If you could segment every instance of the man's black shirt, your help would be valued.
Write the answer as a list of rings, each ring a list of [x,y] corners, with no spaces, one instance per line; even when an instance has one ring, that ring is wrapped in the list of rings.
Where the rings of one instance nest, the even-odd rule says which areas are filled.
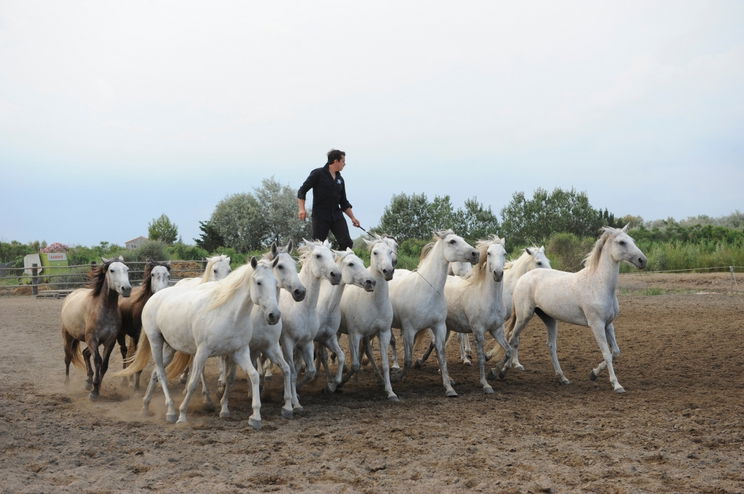
[[[308,177],[298,191],[297,198],[305,200],[308,189],[313,189],[313,199],[312,212],[313,218],[323,219],[330,221],[341,216],[341,212],[353,207],[347,200],[345,189],[345,183],[340,172],[336,172],[335,180],[331,175],[328,164],[323,167],[312,170]]]

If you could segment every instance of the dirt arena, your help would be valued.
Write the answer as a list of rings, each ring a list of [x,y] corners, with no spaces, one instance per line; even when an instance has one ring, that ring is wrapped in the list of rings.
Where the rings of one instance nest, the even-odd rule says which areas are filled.
[[[0,296],[0,395],[0,491],[5,492],[264,492],[268,491],[333,492],[590,492],[613,493],[653,492],[744,493],[744,276],[735,285],[730,274],[690,275],[631,274],[621,276],[620,300],[622,313],[615,325],[622,353],[615,367],[626,394],[613,393],[605,373],[594,383],[587,376],[602,358],[588,328],[559,325],[559,357],[571,385],[560,385],[553,376],[543,329],[536,317],[525,330],[519,356],[527,371],[510,373],[504,381],[494,381],[495,395],[482,394],[475,369],[457,363],[456,344],[449,344],[448,357],[459,398],[445,398],[434,360],[393,386],[402,401],[389,403],[369,369],[348,383],[341,394],[321,394],[319,381],[300,394],[307,413],[288,421],[280,417],[281,380],[275,376],[262,407],[263,428],[257,432],[248,426],[250,403],[244,374],[231,394],[232,416],[226,420],[203,408],[200,397],[193,399],[189,425],[166,425],[161,393],[153,401],[154,417],[141,416],[141,396],[107,375],[99,402],[90,402],[84,387],[84,372],[74,368],[66,388],[59,318],[62,300]],[[111,369],[121,368],[118,350],[112,356]],[[209,376],[215,378],[215,365],[210,363]]]

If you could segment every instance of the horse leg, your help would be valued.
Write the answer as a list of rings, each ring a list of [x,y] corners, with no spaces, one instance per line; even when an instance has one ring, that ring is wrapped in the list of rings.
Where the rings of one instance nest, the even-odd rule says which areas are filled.
[[[501,379],[504,378],[507,370],[510,366],[520,370],[524,370],[524,367],[519,363],[518,356],[519,341],[521,332],[532,317],[534,309],[530,309],[530,311],[523,315],[518,313],[509,343],[511,350],[510,354],[505,355],[500,365],[500,370],[497,376]]]
[[[93,390],[93,376],[94,374],[92,365],[90,360],[91,358],[91,351],[87,346],[82,352],[86,367],[86,371],[87,375],[85,389],[89,391]]]
[[[261,428],[261,417],[260,412],[261,404],[259,386],[259,375],[252,363],[250,355],[250,349],[248,344],[246,346],[234,353],[232,358],[248,375],[251,384],[252,398],[252,408],[253,412],[249,419],[249,425],[257,430]]]
[[[101,374],[103,359],[98,348],[99,344],[98,340],[92,335],[86,339],[86,343],[93,356],[93,360],[95,369],[95,374],[93,378],[93,387],[89,395],[90,400],[96,400],[100,393]]]
[[[103,379],[108,369],[109,362],[111,354],[116,344],[116,338],[114,337],[105,343],[104,348],[104,353],[102,358],[101,373],[99,383],[99,389]]]
[[[122,360],[122,368],[125,369],[128,365],[127,360],[128,352],[128,348],[126,344],[126,335],[123,331],[117,332],[116,340],[118,344]],[[123,377],[123,383],[126,387],[131,379],[131,378]]]
[[[77,351],[77,346],[75,343],[76,340],[72,337],[63,329],[64,348],[65,358],[65,384],[67,385],[69,382],[69,371],[70,365],[74,356],[74,352]]]
[[[151,373],[147,388],[143,400],[143,413],[146,417],[152,415],[149,409],[149,405],[151,401],[156,385],[157,386],[159,378],[158,377],[157,366]],[[168,344],[163,342],[161,345],[161,349],[159,353],[161,357],[164,367],[168,365],[173,358],[174,352]],[[176,422],[175,409],[172,412],[172,420],[166,418],[170,422]]]
[[[472,350],[469,337],[467,333],[459,333],[458,335],[460,346],[460,352],[461,362],[465,365],[472,366]]]
[[[336,388],[332,385],[333,381],[333,378],[330,370],[330,366],[328,360],[328,356],[325,345],[319,341],[318,343],[316,351],[317,358],[316,359],[316,366],[319,372],[322,371],[326,374],[327,386],[323,389],[328,392],[333,392]]]
[[[385,391],[389,400],[394,401],[399,401],[398,397],[394,392],[391,385],[390,374],[390,365],[388,359],[387,350],[391,336],[391,330],[387,328],[380,331],[378,336],[380,343],[381,365],[382,365],[383,381]]]
[[[349,349],[351,356],[351,365],[348,374],[343,377],[342,381],[342,385],[349,381],[352,376],[361,368],[360,344],[362,339],[361,335],[357,333],[348,333],[348,339]]]
[[[314,357],[314,343],[315,342],[311,341],[302,346],[302,353],[303,359],[305,363],[305,374],[302,381],[300,382],[299,387],[306,383],[311,382],[315,379],[317,371],[315,366]]]
[[[487,382],[485,369],[486,365],[484,346],[484,327],[475,327],[473,330],[473,334],[475,338],[476,350],[478,358],[478,362],[480,375],[480,382],[484,393],[489,394],[493,393],[494,391],[490,384]]]
[[[297,371],[294,360],[294,343],[291,338],[284,338],[281,345],[284,358],[290,369],[290,389],[293,411],[302,411],[303,408],[300,403],[297,392]]]
[[[445,325],[442,321],[431,328],[433,333],[435,346],[437,351],[439,364],[446,396],[451,397],[456,397],[457,393],[452,386],[448,371],[445,348],[445,343],[447,331]]]
[[[278,343],[273,343],[264,353],[268,360],[274,363],[280,367],[283,375],[284,387],[283,393],[284,403],[281,412],[282,417],[289,419],[293,417],[292,395],[291,391],[292,383],[290,366],[284,358],[281,351],[281,348]]]
[[[233,360],[227,356],[220,356],[221,375],[224,371],[224,378],[223,385],[221,389],[220,398],[221,409],[219,414],[220,418],[225,418],[229,416],[229,395],[230,389],[234,383],[234,381],[236,366]]]
[[[372,343],[372,339],[369,337],[364,337],[362,343],[364,346],[364,352],[373,370],[373,371],[380,381],[380,382],[384,384],[384,378],[375,360],[374,355]],[[385,353],[387,356],[387,348]]]
[[[557,337],[558,329],[556,320],[538,309],[536,313],[546,326],[548,334],[547,343],[550,353],[551,359],[555,374],[560,382],[563,384],[570,384],[570,380],[566,378],[560,366],[557,354]]]
[[[335,391],[340,384],[343,378],[343,373],[345,365],[346,359],[345,353],[340,345],[336,334],[335,333],[323,343],[336,355],[337,361],[337,365],[336,374],[331,391]],[[374,360],[371,360],[371,361],[374,366]]]
[[[612,350],[613,359],[617,357],[620,353],[620,350],[617,344],[615,337],[615,332],[613,323],[608,323],[605,329],[606,336],[608,344]],[[590,374],[590,379],[595,380],[606,367],[607,365],[603,359],[598,365]]]
[[[172,358],[172,349],[166,344],[162,335],[156,328],[152,332],[147,334],[151,347],[152,357],[155,363],[155,383],[160,382],[164,396],[166,408],[166,421],[169,423],[175,423],[177,416],[176,409],[168,387],[164,361],[165,360],[166,352],[170,352],[169,358]],[[144,409],[146,413],[149,401],[144,402]],[[151,377],[151,384],[154,388],[153,380]],[[147,395],[144,400],[149,400]]]
[[[203,371],[199,376],[201,385],[202,393],[201,391],[204,407],[208,411],[214,411],[214,404],[210,396],[207,383],[204,373]],[[219,357],[220,361],[222,361],[222,357]]]
[[[198,347],[191,363],[191,367],[189,380],[186,386],[186,394],[179,407],[179,415],[177,423],[187,423],[187,415],[188,405],[202,377],[206,361],[209,355],[205,345],[201,347]],[[164,390],[166,382],[162,382]]]
[[[391,327],[390,338],[390,343],[392,362],[391,369],[400,369],[398,361],[398,357],[396,341],[394,334]]]
[[[596,340],[604,359],[605,366],[608,370],[610,383],[611,383],[615,392],[621,393],[625,391],[623,387],[619,383],[615,374],[613,363],[613,356],[607,341],[606,330],[606,325],[603,321],[595,320],[591,320],[590,325]]]
[[[429,357],[433,350],[434,350],[435,346],[432,337],[432,342],[431,340],[430,344],[425,352],[420,359],[417,360],[414,365],[417,369],[421,368],[426,360],[428,360]],[[449,333],[448,331],[447,338],[449,337]]]

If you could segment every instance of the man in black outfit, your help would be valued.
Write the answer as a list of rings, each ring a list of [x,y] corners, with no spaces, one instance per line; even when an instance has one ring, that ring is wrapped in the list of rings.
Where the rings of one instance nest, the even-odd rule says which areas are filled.
[[[345,166],[345,152],[333,149],[327,153],[327,162],[325,166],[313,170],[298,191],[298,216],[303,222],[307,217],[305,206],[305,199],[308,190],[313,189],[312,223],[313,237],[318,240],[327,240],[329,231],[333,232],[341,250],[351,247],[353,243],[350,237],[347,224],[343,217],[342,212],[348,216],[355,227],[360,227],[360,223],[354,215],[351,204],[347,200],[345,189],[345,184],[340,172]]]

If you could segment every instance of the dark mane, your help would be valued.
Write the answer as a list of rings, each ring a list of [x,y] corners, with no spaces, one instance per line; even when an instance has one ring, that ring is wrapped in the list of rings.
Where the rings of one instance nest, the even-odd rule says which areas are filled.
[[[171,268],[168,263],[159,262],[153,261],[148,259],[144,267],[143,282],[140,289],[137,291],[136,298],[133,303],[145,302],[152,294],[152,276],[151,278],[152,270],[157,266],[164,266],[169,272]]]
[[[96,267],[88,273],[88,288],[92,289],[92,296],[96,297],[100,296],[104,286],[106,283],[106,273],[110,264],[116,260],[113,259],[96,266]]]

